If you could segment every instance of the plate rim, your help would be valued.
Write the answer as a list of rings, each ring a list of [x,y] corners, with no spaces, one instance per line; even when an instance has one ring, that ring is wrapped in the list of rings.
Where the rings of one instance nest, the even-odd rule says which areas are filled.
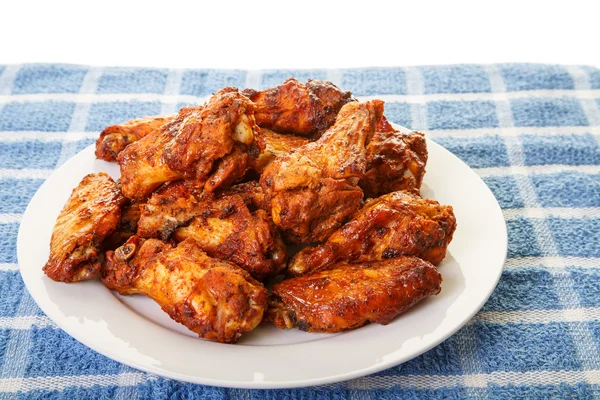
[[[101,346],[95,340],[87,341],[77,332],[73,332],[70,325],[62,323],[43,301],[38,300],[38,294],[31,290],[31,284],[21,268],[22,253],[24,248],[23,229],[25,218],[30,212],[30,207],[37,195],[49,182],[52,175],[62,167],[56,168],[38,189],[28,204],[19,227],[17,238],[17,255],[19,266],[19,272],[29,293],[36,303],[48,318],[54,322],[59,328],[87,347],[113,360],[145,372],[180,381],[222,387],[252,389],[274,389],[306,387],[340,382],[372,374],[406,362],[425,353],[445,341],[468,323],[487,301],[496,288],[505,266],[508,248],[508,234],[506,222],[502,216],[502,232],[498,232],[502,237],[502,243],[496,244],[502,247],[503,259],[496,261],[502,265],[496,269],[496,275],[488,293],[470,312],[464,314],[459,323],[445,332],[439,340],[434,340],[426,346],[420,348],[405,359],[401,357],[392,358],[348,372],[328,375],[318,378],[297,380],[292,378],[285,381],[254,381],[225,380],[194,376],[193,379],[180,373],[158,368],[152,368],[109,351]],[[494,200],[494,213],[503,213],[497,199],[479,175],[458,157],[440,145],[432,141],[425,133],[428,149],[431,145],[436,146],[448,156],[467,167],[469,173],[479,181]],[[95,144],[91,144],[70,158],[64,164],[81,153],[89,150]],[[391,124],[398,129],[408,129],[395,124]]]

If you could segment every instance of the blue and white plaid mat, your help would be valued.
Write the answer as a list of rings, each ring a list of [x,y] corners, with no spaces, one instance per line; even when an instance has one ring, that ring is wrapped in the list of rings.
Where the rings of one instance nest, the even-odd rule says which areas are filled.
[[[469,398],[554,398],[589,399],[600,395],[600,70],[587,66],[513,65],[474,65],[375,69],[275,71],[121,69],[57,65],[0,66],[0,397],[77,399],[90,398],[316,399]],[[448,340],[416,359],[377,374],[334,385],[294,390],[250,391],[218,388],[182,383],[143,373],[101,356],[68,336],[41,312],[27,292],[19,275],[15,247],[20,218],[36,189],[52,171],[93,141],[103,127],[132,118],[175,111],[186,104],[197,103],[225,85],[266,88],[292,75],[302,80],[310,77],[330,80],[360,97],[377,97],[386,101],[386,115],[391,121],[423,131],[470,165],[487,182],[503,209],[509,232],[508,264],[497,289],[475,319]]]

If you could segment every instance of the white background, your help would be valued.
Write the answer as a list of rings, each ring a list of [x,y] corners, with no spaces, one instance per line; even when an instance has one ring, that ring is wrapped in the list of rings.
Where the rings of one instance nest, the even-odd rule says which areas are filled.
[[[370,0],[337,2],[302,0],[290,2],[233,1],[194,2],[164,1],[156,3],[103,0],[99,1],[15,1],[0,3],[0,63],[53,62],[105,65],[176,67],[279,68],[310,68],[510,62],[526,62],[600,65],[600,11],[594,1],[532,2],[522,1],[455,1],[431,2],[416,0],[401,4]]]

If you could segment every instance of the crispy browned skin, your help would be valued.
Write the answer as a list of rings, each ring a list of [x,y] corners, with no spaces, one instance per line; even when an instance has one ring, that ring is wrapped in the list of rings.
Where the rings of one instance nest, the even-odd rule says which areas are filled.
[[[307,247],[300,251],[289,263],[288,270],[291,275],[301,275],[329,268],[338,261],[360,262],[375,261],[406,255],[417,256],[435,265],[439,264],[443,259],[456,227],[456,220],[451,206],[443,206],[433,200],[424,199],[405,192],[399,191],[367,201],[353,219],[331,235],[325,244],[314,247]]]
[[[367,146],[367,163],[365,175],[359,183],[365,194],[365,198],[374,198],[394,191],[403,190],[419,194],[424,174],[428,156],[425,138],[423,134],[405,129],[398,131],[391,126],[384,116],[378,125],[377,131]]]
[[[181,179],[184,177],[183,171],[178,171],[170,167],[163,158],[164,148],[172,139],[178,128],[183,124],[185,119],[179,115],[176,119],[126,147],[117,157],[117,162],[120,164],[122,191],[127,198],[138,201],[144,199],[155,189],[163,183]]]
[[[225,88],[216,93],[204,107],[189,107],[181,110],[174,120],[129,146],[119,154],[117,159],[121,168],[122,189],[125,196],[132,199],[143,199],[163,183],[184,178],[195,181],[204,186],[204,190],[211,192],[223,185],[231,184],[243,176],[254,158],[258,157],[264,146],[262,141],[255,133],[258,129],[254,120],[254,105],[248,98],[242,95],[234,88]]]
[[[188,227],[181,227],[176,230],[174,235],[175,241],[181,241],[192,237],[209,256],[232,262],[249,272],[255,278],[261,280],[267,277],[276,275],[284,268],[286,260],[286,248],[279,233],[266,212],[262,210],[250,211],[242,198],[238,195],[231,195],[220,199],[203,201],[201,205],[201,212],[191,222]]]
[[[397,316],[423,299],[440,292],[442,278],[434,266],[418,258],[405,256],[379,262],[359,264],[338,263],[333,269],[286,280],[274,286],[267,318],[281,329],[297,327],[307,332],[337,332],[357,328],[369,322],[373,322],[386,325]]]
[[[155,239],[144,240],[134,235],[126,244],[115,251],[107,251],[105,264],[102,271],[102,281],[109,288],[117,291],[121,294],[143,294],[155,300],[170,317],[204,338],[225,343],[234,343],[245,333],[255,328],[261,321],[267,305],[267,291],[264,286],[252,278],[247,272],[228,262],[208,257],[192,240],[185,241],[175,247]]]
[[[108,236],[103,244],[103,248],[113,250],[122,245],[132,236],[136,234],[138,222],[140,218],[141,210],[144,206],[142,203],[134,202],[129,202],[122,207],[122,208],[120,221],[115,232]]]
[[[47,276],[56,281],[69,282],[91,279],[99,273],[100,263],[98,259],[101,254],[100,246],[105,238],[115,231],[121,217],[121,208],[126,200],[122,195],[116,183],[105,173],[86,175],[74,190],[58,217],[51,237],[49,258],[43,269]]]
[[[286,249],[278,231],[264,210],[254,206],[258,202],[265,203],[259,196],[262,191],[257,183],[245,183],[232,188],[220,194],[216,200],[209,196],[197,198],[188,189],[184,180],[168,184],[156,191],[142,208],[137,233],[144,238],[156,238],[166,241],[175,232],[175,240],[182,241],[189,237],[193,237],[201,248],[211,256],[234,262],[249,272],[256,278],[261,280],[268,276],[276,275],[284,268],[286,259]]]
[[[256,103],[256,111],[255,115],[257,124],[262,128],[268,128],[283,133],[291,133],[306,136],[322,133],[334,123],[337,114],[344,104],[353,100],[351,93],[346,91],[342,91],[330,82],[318,80],[308,80],[306,84],[302,84],[294,78],[290,78],[278,86],[261,91],[247,89],[242,92]]]
[[[251,211],[261,209],[269,212],[270,208],[264,192],[258,181],[251,181],[239,184],[238,184],[223,191],[218,195],[221,198],[233,195],[239,195],[243,200]]]
[[[225,88],[216,93],[208,102],[200,114],[188,117],[184,125],[165,149],[164,157],[168,164],[175,169],[184,171],[186,178],[199,180],[208,177],[216,164],[217,170],[208,180],[205,189],[212,192],[222,184],[229,184],[244,175],[248,167],[249,156],[256,158],[265,146],[256,134],[258,130],[254,118],[254,104],[234,88]]]
[[[150,116],[138,119],[131,120],[124,123],[110,126],[104,129],[97,140],[95,154],[98,159],[102,159],[110,162],[115,161],[119,153],[128,145],[146,136],[153,131],[161,127],[173,119],[176,115],[168,116]]]
[[[137,234],[144,238],[157,238],[166,241],[175,230],[178,227],[185,224],[202,212],[203,208],[196,197],[191,192],[184,181],[179,181],[170,183],[160,188],[152,194],[147,203],[141,207],[140,218],[137,227]]]
[[[288,240],[295,243],[323,241],[358,210],[364,192],[358,187],[358,180],[364,175],[366,159],[365,143],[374,134],[376,125],[383,113],[383,102],[376,100],[363,103],[352,102],[345,105],[339,113],[335,124],[316,141],[303,146],[292,153],[278,157],[266,169],[260,179],[261,186],[270,200],[272,217],[275,224],[283,229]]]
[[[264,139],[265,145],[265,149],[258,157],[254,166],[255,169],[261,174],[264,170],[276,157],[287,154],[309,142],[309,140],[305,138],[288,134],[280,134],[265,128],[261,128],[260,134]]]

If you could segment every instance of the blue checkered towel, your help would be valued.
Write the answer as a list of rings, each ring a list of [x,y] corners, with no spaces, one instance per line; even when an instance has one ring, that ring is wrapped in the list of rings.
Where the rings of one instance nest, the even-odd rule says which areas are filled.
[[[12,398],[145,398],[160,399],[185,398],[358,399],[427,398],[552,398],[587,399],[600,396],[600,70],[591,67],[516,64],[508,65],[469,65],[373,69],[245,71],[237,70],[180,70],[101,68],[63,65],[0,65],[0,394]],[[370,376],[328,386],[290,390],[252,391],[218,388],[177,382],[134,370],[98,354],[72,339],[44,316],[25,289],[18,270],[15,246],[20,218],[35,191],[53,170],[92,142],[104,126],[137,117],[172,112],[185,105],[198,102],[225,85],[265,88],[293,75],[302,80],[310,77],[331,80],[360,97],[379,97],[386,101],[386,116],[393,122],[427,132],[430,137],[468,163],[484,180],[502,205],[509,232],[508,262],[498,287],[478,315],[455,335],[427,353],[401,365]]]

